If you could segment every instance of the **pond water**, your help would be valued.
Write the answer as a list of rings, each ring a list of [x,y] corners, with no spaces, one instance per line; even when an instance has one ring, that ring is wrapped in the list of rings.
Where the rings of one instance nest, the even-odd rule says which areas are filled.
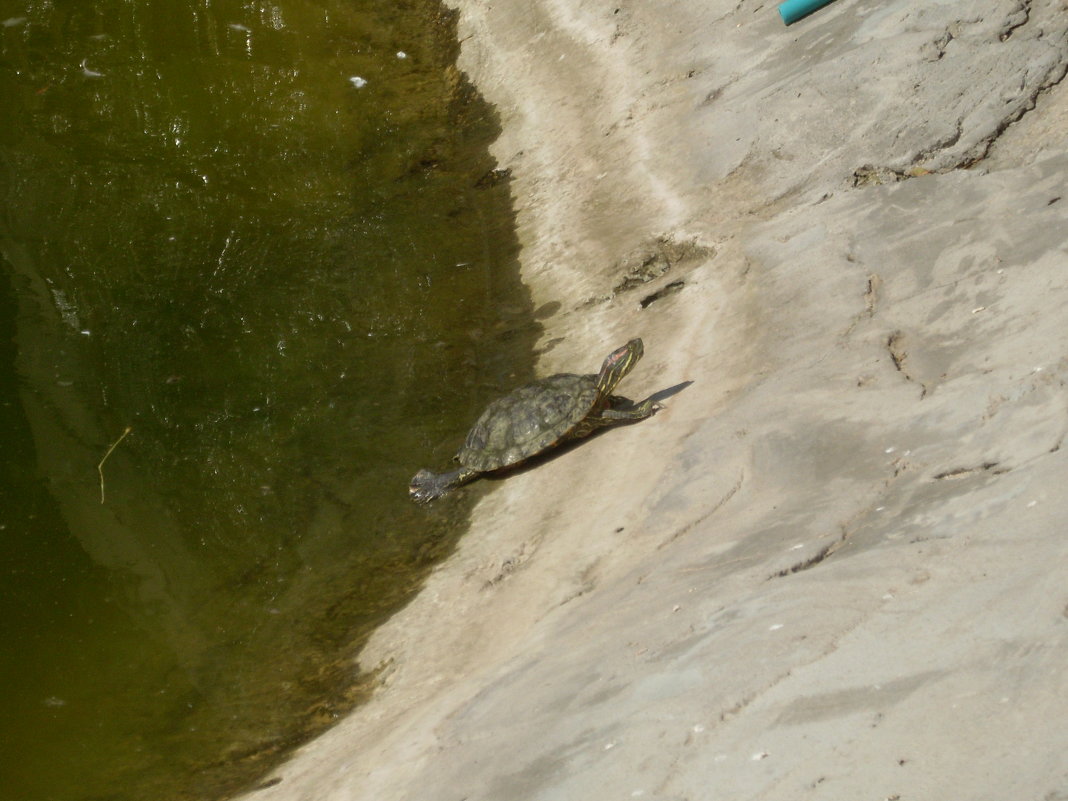
[[[417,467],[442,467],[488,397],[529,377],[537,329],[515,269],[516,250],[507,184],[486,151],[497,129],[493,115],[456,72],[455,20],[429,0],[0,0],[0,627],[0,800],[214,799],[246,786],[285,753],[364,698],[373,678],[356,675],[353,659],[369,630],[410,597],[427,568],[452,548],[475,488],[428,509],[410,503],[405,486]]]

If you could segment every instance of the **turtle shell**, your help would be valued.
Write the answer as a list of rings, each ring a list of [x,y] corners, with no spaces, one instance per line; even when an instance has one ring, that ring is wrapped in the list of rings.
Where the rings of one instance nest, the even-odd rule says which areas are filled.
[[[592,411],[600,397],[595,375],[558,374],[521,387],[490,404],[469,432],[455,459],[465,466],[480,471],[490,471],[516,464],[549,448],[561,441]]]

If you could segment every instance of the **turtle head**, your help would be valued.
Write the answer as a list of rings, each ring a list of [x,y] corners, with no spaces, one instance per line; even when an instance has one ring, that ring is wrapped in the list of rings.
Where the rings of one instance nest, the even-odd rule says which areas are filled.
[[[597,385],[599,392],[603,395],[610,394],[618,383],[626,376],[643,355],[644,350],[642,340],[638,338],[634,338],[607,356],[597,377]]]

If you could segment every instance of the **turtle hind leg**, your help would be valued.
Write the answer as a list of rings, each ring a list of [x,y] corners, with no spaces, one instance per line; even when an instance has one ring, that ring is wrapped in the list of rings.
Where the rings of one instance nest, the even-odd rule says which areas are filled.
[[[410,497],[417,502],[426,503],[442,496],[464,483],[475,477],[480,472],[466,467],[462,467],[455,470],[437,474],[422,468],[411,480],[409,486]]]

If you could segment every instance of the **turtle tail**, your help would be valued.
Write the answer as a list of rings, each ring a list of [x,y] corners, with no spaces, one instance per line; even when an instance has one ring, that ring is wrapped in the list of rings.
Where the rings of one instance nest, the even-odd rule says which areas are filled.
[[[422,468],[411,480],[409,486],[409,493],[413,500],[422,503],[426,503],[442,496],[474,477],[479,472],[466,467],[462,467],[456,470],[437,474]]]

